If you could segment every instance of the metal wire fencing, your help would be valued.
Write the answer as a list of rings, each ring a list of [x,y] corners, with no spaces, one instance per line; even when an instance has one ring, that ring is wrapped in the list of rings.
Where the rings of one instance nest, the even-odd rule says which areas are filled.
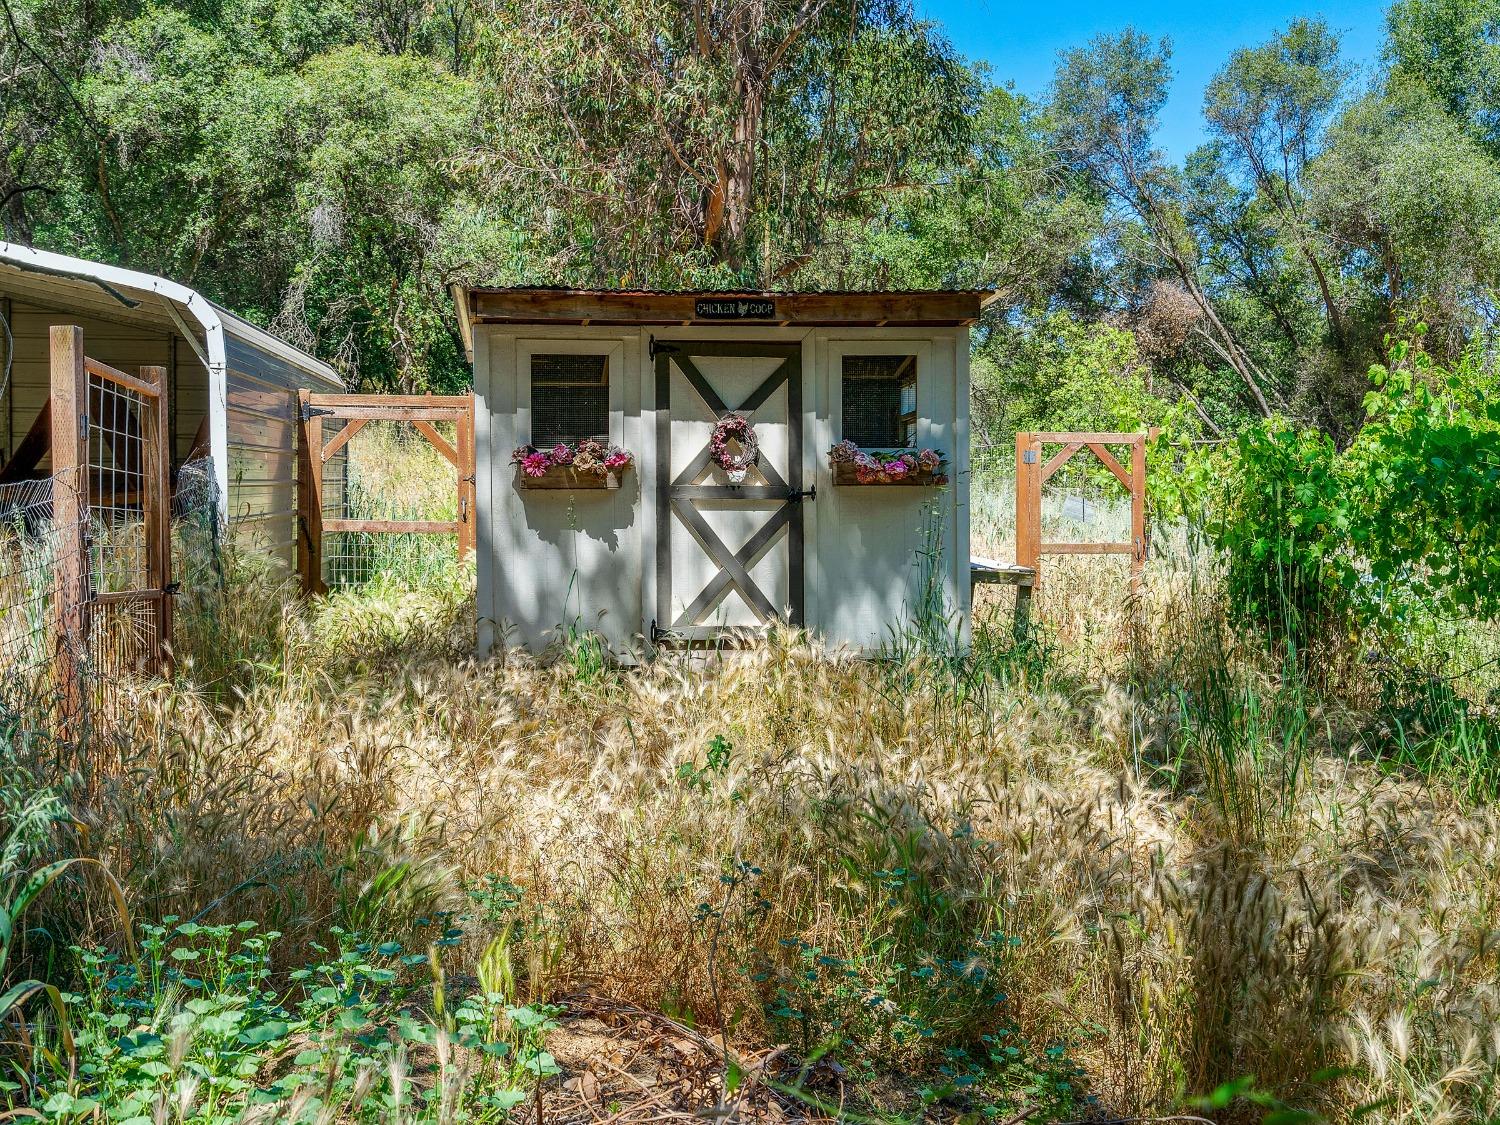
[[[126,677],[156,671],[162,650],[166,595],[153,571],[149,495],[153,485],[149,462],[161,446],[153,398],[141,391],[89,372],[89,422],[86,439],[89,480],[88,576],[88,652],[95,704],[114,716],[122,705],[121,688]]]
[[[94,732],[107,728],[128,706],[134,687],[150,669],[146,655],[159,627],[154,605],[133,586],[143,572],[144,526],[138,503],[127,500],[129,472],[115,472],[115,489],[100,491],[100,504],[89,503],[85,520],[81,498],[61,507],[81,514],[70,526],[56,523],[54,499],[63,489],[77,493],[75,472],[0,486],[0,732],[49,729],[62,716],[66,699],[76,699],[85,709],[79,719]],[[216,483],[210,460],[189,462],[178,470],[172,500],[170,529],[175,580],[168,596],[198,610],[190,619],[199,620],[216,605],[225,581]],[[63,628],[65,599],[71,596],[59,563],[80,539],[87,545],[89,578],[81,638]],[[70,672],[78,681],[70,686],[59,677]],[[91,473],[103,465],[91,455]]]
[[[54,495],[65,488],[77,492],[76,473],[0,486],[0,715],[12,718],[29,713],[50,713],[56,706],[61,686],[55,678],[57,648],[67,640],[59,634],[59,588],[56,562],[62,545],[77,538],[82,520],[67,528],[54,523]]]
[[[326,522],[455,523],[459,516],[453,467],[427,438],[406,421],[370,421],[324,466],[323,509]],[[458,533],[327,530],[323,542],[323,580],[330,589],[347,588],[382,579],[417,587],[452,576],[460,565]],[[454,424],[436,421],[432,427],[450,444],[455,441]]]

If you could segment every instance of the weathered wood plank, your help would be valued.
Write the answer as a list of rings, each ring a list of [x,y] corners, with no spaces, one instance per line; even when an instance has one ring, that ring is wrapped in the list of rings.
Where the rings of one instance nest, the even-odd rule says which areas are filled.
[[[456,468],[460,467],[458,452],[436,429],[430,422],[423,419],[414,419],[413,424],[418,431],[423,434],[438,452],[442,456],[452,465]],[[461,420],[458,425],[463,425]]]
[[[1040,477],[1042,484],[1048,480],[1082,448],[1084,443],[1080,442],[1069,442],[1063,448],[1048,459],[1041,469]]]
[[[362,417],[350,421],[324,445],[320,455],[321,461],[325,464],[332,458],[362,429],[371,421]]]
[[[1040,443],[1049,444],[1078,442],[1088,444],[1124,445],[1133,443],[1141,439],[1143,435],[1139,433],[1115,432],[1054,432],[1038,431],[1031,434],[1032,438]]]
[[[80,660],[84,655],[87,635],[89,582],[86,537],[89,506],[87,471],[89,461],[86,424],[88,381],[82,328],[72,325],[53,325],[49,333],[52,428],[53,518],[57,540],[54,573],[56,630],[54,664],[55,684],[59,694],[61,729],[64,739],[78,736],[84,721]]]
[[[302,590],[306,595],[326,592],[322,577],[323,517],[323,434],[321,417],[308,417],[306,409],[313,395],[305,389],[298,392],[299,408],[299,425],[297,491],[297,564]]]
[[[539,289],[470,289],[466,293],[471,319],[481,322],[653,325],[920,326],[958,326],[977,322],[986,295],[978,291],[877,293],[657,293],[633,291],[590,291]],[[699,301],[771,301],[772,311],[770,316],[732,320],[700,315]]]
[[[551,467],[542,477],[529,477],[517,467],[516,478],[518,487],[525,490],[606,490],[619,488],[619,474],[601,475],[580,472],[570,467]],[[610,484],[610,476],[614,476],[614,483]]]
[[[1136,549],[1132,543],[1041,543],[1041,553],[1048,554],[1103,555],[1112,554],[1135,555]]]
[[[1131,473],[1125,469],[1109,450],[1102,443],[1088,443],[1089,448],[1122,485],[1134,493]],[[1132,455],[1135,448],[1139,447],[1140,442],[1132,443]]]
[[[153,396],[160,392],[158,386],[91,358],[85,357],[84,366],[87,374],[103,379],[142,395]],[[142,370],[160,371],[165,369],[154,367]]]
[[[34,418],[26,434],[17,445],[10,459],[0,471],[0,484],[11,483],[28,479],[46,455],[51,445],[51,403],[49,399]]]
[[[834,462],[832,466],[833,483],[838,486],[877,488],[886,487],[941,487],[932,474],[922,473],[910,473],[898,480],[863,482],[858,479],[856,466],[851,462]]]
[[[148,670],[155,675],[168,676],[172,674],[173,619],[171,522],[171,479],[172,459],[170,427],[170,405],[167,393],[167,369],[163,367],[142,367],[141,378],[158,388],[157,393],[146,397],[142,407],[150,421],[143,425],[143,514],[146,536],[146,585],[151,594],[156,628],[154,647],[148,658]]]

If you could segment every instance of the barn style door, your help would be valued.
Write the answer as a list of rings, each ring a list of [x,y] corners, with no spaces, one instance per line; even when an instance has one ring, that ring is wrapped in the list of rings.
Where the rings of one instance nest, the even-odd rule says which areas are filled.
[[[777,623],[804,624],[803,501],[814,494],[803,489],[803,370],[800,344],[661,341],[653,343],[656,387],[657,485],[656,613],[651,632],[655,644],[718,640],[727,631],[763,632]],[[711,459],[710,436],[717,421],[731,411],[749,417],[755,428],[761,456],[739,486]]]

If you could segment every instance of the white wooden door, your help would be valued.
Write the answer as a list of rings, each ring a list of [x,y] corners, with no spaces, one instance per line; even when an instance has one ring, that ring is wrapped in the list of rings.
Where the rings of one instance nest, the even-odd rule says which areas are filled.
[[[653,345],[656,385],[657,466],[657,603],[651,638],[658,644],[720,639],[727,630],[761,632],[780,622],[804,624],[803,523],[803,479],[802,451],[803,369],[799,343],[657,341]],[[731,411],[745,415],[754,425],[760,457],[737,486],[711,458],[710,438],[716,422]]]

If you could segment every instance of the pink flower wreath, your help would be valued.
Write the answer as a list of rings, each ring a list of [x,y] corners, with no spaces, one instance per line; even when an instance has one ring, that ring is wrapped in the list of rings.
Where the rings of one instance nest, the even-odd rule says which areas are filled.
[[[710,438],[710,448],[712,460],[726,471],[732,484],[740,484],[745,478],[749,466],[756,463],[759,457],[758,440],[753,426],[747,417],[735,412],[728,412],[716,423]],[[730,441],[739,443],[739,454],[731,453],[729,446]]]

